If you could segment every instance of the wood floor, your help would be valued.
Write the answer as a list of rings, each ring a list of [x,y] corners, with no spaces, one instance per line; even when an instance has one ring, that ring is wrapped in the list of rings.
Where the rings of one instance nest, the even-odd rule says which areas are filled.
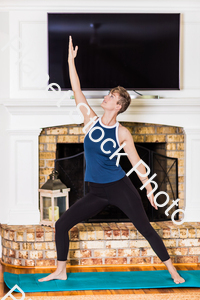
[[[147,294],[170,293],[179,293],[200,292],[200,288],[182,288],[176,287],[178,288],[150,289],[136,289],[114,290],[102,290],[76,291],[54,292],[46,292],[30,293],[26,293],[26,296],[50,296],[83,295],[107,295],[114,294],[112,295],[123,294]],[[114,266],[88,267],[83,266],[79,267],[73,267],[67,268],[67,273],[72,272],[95,272],[118,271],[136,271],[159,270],[168,270],[165,266],[160,265],[148,266],[140,266]],[[3,274],[6,270],[6,272],[11,272],[16,274],[23,273],[49,273],[53,272],[56,268],[48,269],[37,269],[31,268],[27,269],[13,268],[0,265],[0,297],[3,297],[9,290],[5,284],[3,280]],[[180,265],[173,264],[178,270],[200,270],[200,263],[198,264],[185,264]],[[13,295],[20,295],[17,293],[13,293]]]

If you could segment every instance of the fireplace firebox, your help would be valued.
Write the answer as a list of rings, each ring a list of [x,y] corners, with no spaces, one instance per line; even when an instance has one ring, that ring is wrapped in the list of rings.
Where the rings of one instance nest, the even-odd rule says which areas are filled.
[[[136,148],[140,157],[150,168],[151,172],[149,177],[156,173],[157,175],[154,179],[158,185],[156,192],[163,191],[169,195],[170,200],[168,204],[163,207],[161,207],[157,210],[152,207],[146,195],[146,189],[140,190],[142,184],[135,172],[132,172],[129,177],[141,196],[144,207],[150,222],[154,222],[171,220],[170,217],[174,210],[178,208],[177,206],[172,208],[168,217],[165,213],[167,207],[171,205],[172,201],[178,198],[178,159],[166,156],[166,143],[135,143]],[[80,198],[86,195],[89,191],[90,187],[88,182],[84,182],[85,166],[85,161],[83,143],[57,143],[55,166],[60,175],[59,176],[63,183],[70,188],[69,203],[69,207],[75,203]],[[111,222],[130,222],[130,219],[117,207],[113,205],[109,205],[96,215],[83,221],[84,223]],[[121,156],[120,160],[120,164],[126,173],[132,168],[127,156]],[[156,199],[159,204],[166,202],[166,197],[163,195],[161,195]],[[177,220],[179,219],[178,212],[173,219]],[[119,152],[124,153],[123,149]]]

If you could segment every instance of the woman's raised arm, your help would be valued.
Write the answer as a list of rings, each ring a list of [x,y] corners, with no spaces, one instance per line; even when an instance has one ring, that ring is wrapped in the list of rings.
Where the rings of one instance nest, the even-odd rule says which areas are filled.
[[[77,105],[80,103],[84,103],[88,106],[90,110],[90,114],[89,115],[87,114],[88,110],[86,107],[82,106],[80,106],[81,113],[83,114],[84,118],[84,125],[85,125],[89,122],[91,117],[97,116],[97,114],[92,110],[87,101],[83,93],[82,92],[79,78],[76,70],[75,63],[75,57],[77,56],[78,46],[74,47],[76,48],[74,49],[72,41],[72,37],[70,35],[69,40],[68,60],[69,71],[69,75],[72,89],[74,93],[74,96],[76,104]]]

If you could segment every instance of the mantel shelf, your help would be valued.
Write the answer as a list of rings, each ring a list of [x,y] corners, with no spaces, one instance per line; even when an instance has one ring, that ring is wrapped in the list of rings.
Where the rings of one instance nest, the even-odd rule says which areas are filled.
[[[158,114],[180,115],[181,114],[185,115],[198,114],[200,113],[200,98],[166,98],[162,99],[133,99],[127,111],[119,115],[118,120],[122,120],[122,114],[130,115],[153,114],[151,113]],[[74,99],[65,100],[60,103],[58,99],[33,99],[21,100],[15,99],[17,100],[5,100],[0,103],[8,110],[11,115],[64,115],[68,116],[72,114],[72,111],[74,116],[79,116],[79,113],[75,103]],[[94,108],[97,115],[103,115],[103,110],[101,106],[102,98],[95,99],[88,99],[88,104],[93,108]]]

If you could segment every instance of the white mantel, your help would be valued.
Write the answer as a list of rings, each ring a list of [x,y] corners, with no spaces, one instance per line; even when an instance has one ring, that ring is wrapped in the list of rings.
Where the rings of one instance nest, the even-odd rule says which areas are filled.
[[[179,126],[184,127],[185,137],[185,221],[200,221],[199,183],[200,153],[200,9],[200,2],[192,0],[151,0],[102,1],[60,0],[1,0],[0,5],[0,136],[0,163],[1,167],[0,178],[0,223],[15,224],[39,224],[38,195],[39,180],[38,175],[38,137],[43,127],[55,126],[76,123],[81,124],[82,120],[78,114],[72,118],[69,114],[76,109],[74,100],[65,99],[58,107],[59,98],[52,98],[52,92],[45,93],[45,84],[40,84],[47,73],[47,12],[165,12],[181,13],[181,49],[180,54],[181,70],[181,91],[145,91],[144,94],[157,94],[164,99],[133,100],[131,105],[126,112],[118,116],[118,121],[130,121]],[[104,113],[100,106],[102,93],[97,92],[95,98],[88,99],[89,104],[99,116]],[[23,44],[24,48],[21,55],[27,54],[20,62],[20,40]],[[25,65],[33,71],[28,74]],[[34,70],[36,75],[43,75],[34,79]],[[5,47],[9,40],[11,46]]]

